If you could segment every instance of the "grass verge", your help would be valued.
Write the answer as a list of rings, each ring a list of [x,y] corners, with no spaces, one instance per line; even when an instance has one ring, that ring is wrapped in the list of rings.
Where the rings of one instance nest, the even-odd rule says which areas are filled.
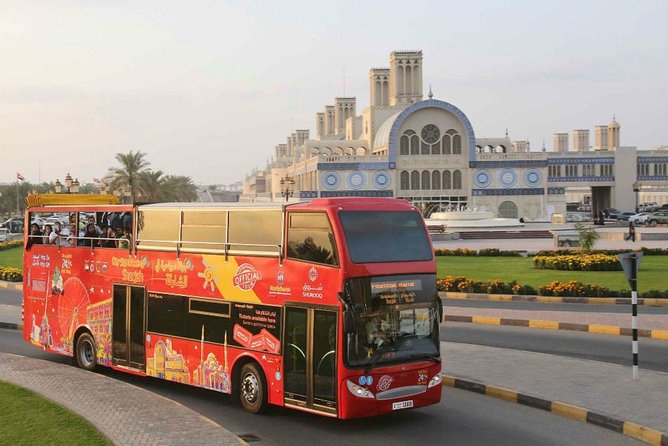
[[[86,421],[72,412],[24,388],[0,381],[0,401],[2,401],[2,423],[0,423],[0,443],[10,445],[63,444],[84,444],[88,446],[101,445],[108,445],[112,444]]]
[[[19,247],[4,250],[0,250],[0,266],[17,268],[22,270],[23,247],[19,246]]]
[[[518,257],[474,257],[452,256],[438,256],[437,259],[438,277],[443,277],[447,275],[461,276],[480,281],[488,281],[496,279],[507,282],[514,280],[523,285],[530,285],[536,288],[556,280],[563,282],[574,280],[587,284],[603,286],[613,290],[631,289],[622,271],[564,271],[533,269],[532,258]],[[638,276],[638,290],[642,292],[653,290],[668,290],[668,256],[644,256]]]

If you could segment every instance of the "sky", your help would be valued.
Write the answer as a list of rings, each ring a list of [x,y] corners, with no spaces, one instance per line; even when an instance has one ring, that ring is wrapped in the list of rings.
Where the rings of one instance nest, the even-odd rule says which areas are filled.
[[[552,145],[552,133],[587,128],[593,144],[593,126],[608,123],[614,114],[621,125],[621,144],[645,149],[668,144],[668,34],[666,1],[402,1],[152,1],[0,1],[0,182],[14,182],[18,171],[30,182],[62,180],[67,172],[84,182],[101,177],[115,164],[115,154],[139,150],[146,153],[153,169],[192,177],[197,184],[227,184],[239,181],[253,168],[261,168],[294,129],[308,128],[315,136],[315,113],[341,95],[357,96],[357,114],[369,105],[368,68],[387,65],[392,50],[422,49],[424,57],[424,92],[432,85],[435,98],[454,104],[469,117],[477,137],[501,137],[507,129],[512,140],[529,140],[533,150]]]

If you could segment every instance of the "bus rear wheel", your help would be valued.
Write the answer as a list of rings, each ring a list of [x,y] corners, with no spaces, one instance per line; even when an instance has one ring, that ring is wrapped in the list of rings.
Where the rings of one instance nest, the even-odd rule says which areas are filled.
[[[75,356],[78,367],[92,372],[96,367],[97,363],[95,343],[93,337],[88,333],[83,333],[77,338]]]
[[[267,408],[267,389],[266,380],[263,374],[255,363],[247,363],[241,368],[239,387],[239,394],[242,407],[247,411],[254,414],[263,413]]]

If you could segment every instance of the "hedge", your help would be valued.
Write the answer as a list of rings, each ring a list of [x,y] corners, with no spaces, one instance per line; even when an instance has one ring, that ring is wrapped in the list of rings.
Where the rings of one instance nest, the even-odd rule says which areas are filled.
[[[466,248],[459,248],[454,250],[444,249],[436,249],[434,252],[436,256],[467,256],[490,257],[519,257],[522,255],[515,251],[500,250],[495,248],[485,248],[477,251]]]
[[[535,256],[571,256],[580,255],[582,251],[560,250],[541,250],[536,253]],[[668,255],[668,249],[658,248],[648,248],[642,247],[641,250],[644,255]],[[612,255],[617,256],[618,254],[625,253],[633,252],[634,251],[626,249],[628,250],[594,250],[589,254],[599,254]]]
[[[0,250],[4,250],[13,248],[18,247],[23,245],[23,241],[21,240],[14,240],[12,241],[0,242]]]
[[[536,269],[542,269],[580,271],[621,271],[622,267],[618,257],[614,255],[600,254],[580,254],[576,255],[538,256],[533,256],[533,264]]]
[[[22,272],[20,269],[9,267],[4,267],[0,266],[0,280],[8,281],[13,282],[21,282],[23,279]]]
[[[547,285],[542,286],[537,289],[529,285],[522,285],[514,281],[506,283],[499,280],[495,280],[488,282],[476,281],[463,276],[446,276],[437,280],[437,291],[452,292],[479,293],[497,294],[532,295],[570,297],[630,297],[631,293],[629,290],[611,290],[602,286],[584,284],[574,280],[567,282],[555,281]],[[652,290],[638,294],[642,298],[668,298],[668,291]]]

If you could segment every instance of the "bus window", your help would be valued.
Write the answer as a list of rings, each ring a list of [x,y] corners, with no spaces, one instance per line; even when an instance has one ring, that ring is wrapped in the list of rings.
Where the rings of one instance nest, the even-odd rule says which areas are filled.
[[[197,250],[202,249],[224,250],[226,241],[226,226],[227,212],[219,210],[215,211],[203,211],[185,210],[183,215],[182,236],[182,248]]]
[[[336,266],[338,263],[335,246],[334,236],[326,214],[319,213],[296,212],[289,215],[289,223],[287,239],[287,257],[298,260]]]
[[[263,253],[271,255],[278,255],[279,246],[281,242],[282,214],[280,210],[274,211],[230,211],[229,218],[229,234],[230,252],[233,254],[246,252]]]
[[[180,212],[176,210],[145,210],[139,212],[138,223],[138,231],[137,240],[141,247],[146,248],[167,248],[170,250],[176,250],[177,243],[179,239]]]

